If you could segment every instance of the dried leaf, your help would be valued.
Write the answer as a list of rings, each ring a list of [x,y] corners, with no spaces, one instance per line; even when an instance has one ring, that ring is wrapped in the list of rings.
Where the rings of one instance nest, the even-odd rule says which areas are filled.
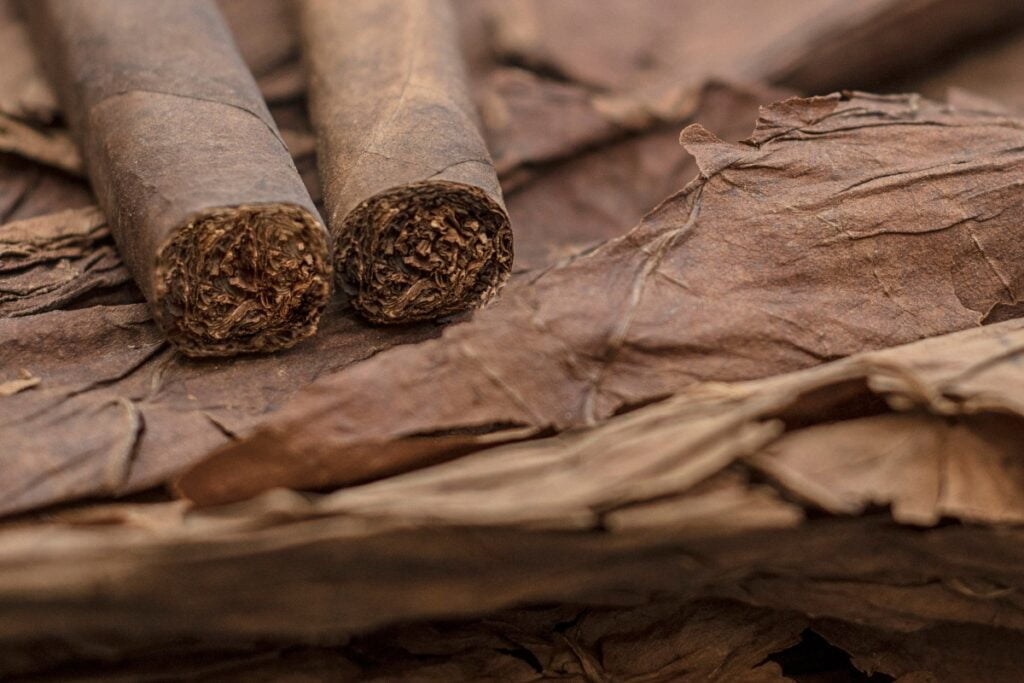
[[[702,177],[659,206],[631,233],[575,260],[516,283],[495,308],[479,313],[471,323],[449,327],[441,340],[389,353],[316,383],[245,439],[216,452],[181,481],[181,491],[197,501],[238,500],[275,486],[321,487],[376,477],[417,466],[416,453],[388,447],[408,436],[507,425],[562,429],[596,422],[624,407],[658,398],[701,380],[734,381],[785,372],[855,353],[976,326],[1019,301],[1022,189],[1010,179],[1024,163],[1019,151],[1024,133],[1017,121],[987,114],[963,114],[912,96],[835,96],[784,101],[765,109],[749,144],[728,144],[696,125],[683,132],[683,143],[695,157]],[[371,444],[378,454],[372,459],[360,456]]]
[[[627,4],[611,1],[570,0],[554,3],[532,0],[511,0],[492,3],[495,50],[505,58],[537,69],[557,73],[565,79],[605,89],[625,89],[648,80],[702,80],[708,76],[731,76],[744,58],[773,43],[796,25],[802,28],[813,14],[835,9],[841,3],[830,0],[825,3],[802,0],[787,0],[770,4],[731,0],[707,3],[690,0],[648,0]],[[600,15],[601,21],[583,20]]]
[[[432,468],[320,497],[277,490],[237,506],[195,511],[179,502],[88,506],[0,527],[0,605],[11,618],[1,623],[0,639],[97,634],[116,624],[152,638],[181,634],[300,639],[363,631],[399,621],[480,614],[517,604],[553,601],[617,604],[670,594],[682,602],[713,596],[908,632],[948,621],[1024,630],[1024,530],[1006,524],[1005,501],[1024,497],[1024,487],[998,442],[978,441],[968,455],[949,453],[959,462],[986,462],[993,481],[1002,469],[1005,491],[978,485],[967,506],[937,508],[948,522],[926,529],[901,525],[885,512],[807,515],[816,505],[794,503],[787,482],[753,476],[748,456],[829,423],[856,425],[876,414],[969,425],[1002,418],[1019,443],[1024,436],[1024,320],[1014,320],[884,350],[773,378],[736,384],[703,384],[600,425],[542,440],[507,445]],[[933,475],[919,467],[918,477],[895,480],[892,500],[913,499]],[[974,486],[973,469],[948,467],[946,484],[963,491]],[[880,457],[877,471],[889,471],[906,459],[898,450]],[[863,431],[863,449],[886,433]],[[829,462],[829,441],[822,441],[820,460]],[[69,368],[98,376],[68,359]],[[187,603],[165,597],[189,593]],[[22,397],[45,392],[45,382]]]
[[[601,241],[621,236],[661,200],[686,185],[698,171],[692,157],[675,144],[682,124],[696,120],[724,139],[737,141],[748,134],[759,105],[786,95],[779,90],[711,83],[696,92],[696,99],[664,120],[647,120],[641,132],[629,133],[600,111],[599,103],[577,99],[577,106],[568,106],[564,117],[543,105],[553,87],[564,93],[580,91],[530,77],[515,76],[516,87],[492,93],[492,109],[503,105],[516,113],[511,123],[502,127],[492,121],[490,139],[500,155],[498,164],[515,165],[504,181],[506,201],[515,229],[517,270],[541,268],[598,245]],[[557,131],[549,137],[531,132],[540,130]],[[561,135],[559,125],[575,132]]]
[[[68,133],[61,129],[53,129],[47,132],[43,132],[8,116],[0,114],[0,152],[13,153],[30,160],[48,165],[75,175],[83,175],[82,160],[76,146]]]
[[[217,4],[231,30],[240,53],[257,80],[284,65],[296,62],[299,54],[299,43],[295,21],[289,0],[217,0]]]
[[[903,88],[935,97],[945,97],[949,91],[965,88],[994,102],[1019,112],[1024,111],[1024,91],[1016,76],[1018,67],[1024,57],[1024,33],[1017,32],[1003,38],[957,54],[954,62],[927,74],[900,84]]]
[[[934,681],[960,681],[983,680],[992,683],[1015,683],[1024,669],[1024,633],[985,626],[945,624],[907,634],[893,634],[853,624],[829,621],[814,625],[814,630],[852,655],[852,662],[867,674],[878,672],[897,677],[899,681],[909,683],[928,683]]]
[[[104,218],[96,207],[85,207],[12,222],[0,225],[0,316],[20,316],[43,312],[67,306],[99,290],[127,284],[131,278],[116,253]]]
[[[95,202],[86,184],[81,180],[55,170],[12,156],[0,156],[0,224],[50,213],[55,213],[67,209],[93,206]]]
[[[54,258],[80,255],[84,249],[100,239],[109,235],[104,217],[97,207],[76,208],[42,216],[14,221],[0,225],[0,272],[13,270]]]
[[[694,0],[647,0],[625,4],[611,0],[565,0],[553,3],[542,0],[501,0],[493,4],[496,49],[504,58],[599,88],[623,89],[646,83],[699,82],[713,76],[779,83],[808,92],[826,92],[837,87],[871,87],[908,69],[929,64],[931,59],[961,42],[1017,25],[1024,19],[1024,11],[1016,5],[995,0],[967,4],[954,0],[867,0],[853,4],[839,0],[790,0],[762,3],[745,0],[721,0],[711,3]],[[913,49],[906,48],[906,36],[913,31]]]
[[[459,681],[531,682],[543,680],[620,680],[729,681],[784,681],[777,664],[766,660],[766,656],[797,641],[808,620],[794,614],[757,609],[726,601],[704,601],[688,604],[663,600],[639,606],[603,609],[569,605],[554,608],[504,611],[479,621],[408,624],[355,638],[343,644],[289,645],[225,641],[196,643],[181,639],[157,643],[136,642],[124,636],[93,640],[34,642],[20,649],[0,650],[0,674],[30,674],[60,676],[62,681],[95,681],[115,678],[136,681],[197,679],[212,675],[219,681],[320,681],[324,680],[440,682]]]
[[[0,122],[10,116],[49,124],[57,114],[57,100],[36,60],[26,30],[15,9],[13,0],[0,0],[0,45],[4,46],[3,65],[0,74]]]
[[[1024,488],[1024,463],[1015,459],[1020,445],[1021,418],[991,415],[975,416],[952,422],[926,413],[876,416],[805,429],[781,439],[755,460],[756,465],[788,490],[833,513],[858,514],[870,505],[891,506],[893,518],[902,523],[932,526],[944,517],[987,523],[1024,524],[1024,501],[1019,497]]]
[[[0,512],[23,510],[83,496],[119,495],[158,484],[269,412],[320,374],[338,369],[391,346],[437,335],[437,327],[425,326],[387,331],[361,324],[339,302],[325,319],[321,334],[288,353],[260,358],[244,358],[231,363],[190,361],[164,344],[144,305],[101,306],[0,320],[0,367],[29,367],[43,382],[33,390],[0,399],[0,440],[6,445],[0,454]],[[494,435],[483,435],[473,449],[502,441]]]

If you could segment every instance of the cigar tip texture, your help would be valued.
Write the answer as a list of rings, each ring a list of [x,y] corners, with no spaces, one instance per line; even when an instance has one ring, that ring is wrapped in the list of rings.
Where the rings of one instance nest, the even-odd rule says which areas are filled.
[[[422,181],[385,190],[360,203],[347,215],[335,241],[338,284],[350,294],[353,306],[370,320],[381,323],[400,323],[439,318],[475,307],[492,299],[510,275],[513,256],[512,233],[505,210],[479,188],[449,181]]]
[[[331,265],[327,258],[326,232],[318,219],[306,209],[293,205],[275,204],[212,209],[202,212],[173,232],[157,254],[156,315],[170,340],[188,356],[218,356],[246,352],[272,351],[289,347],[316,332],[318,319],[330,296]]]

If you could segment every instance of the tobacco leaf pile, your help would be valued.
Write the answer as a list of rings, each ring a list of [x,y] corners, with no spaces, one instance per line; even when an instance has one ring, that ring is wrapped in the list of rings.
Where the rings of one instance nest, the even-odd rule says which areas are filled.
[[[1024,666],[1024,290],[1024,92],[1015,76],[1024,41],[1024,9],[996,0],[753,1],[465,0],[456,3],[473,95],[514,230],[516,258],[511,281],[493,306],[440,322],[384,327],[364,322],[339,291],[314,337],[280,354],[191,360],[166,343],[123,263],[82,173],[82,162],[15,10],[0,7],[0,437],[0,676],[14,680],[380,680],[781,681],[786,680],[1017,681]],[[284,0],[219,2],[314,201],[321,199],[295,20]]]

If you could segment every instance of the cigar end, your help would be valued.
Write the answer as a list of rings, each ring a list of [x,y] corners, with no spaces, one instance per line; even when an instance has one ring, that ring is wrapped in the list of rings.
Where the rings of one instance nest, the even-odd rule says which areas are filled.
[[[479,188],[449,181],[425,181],[386,190],[364,201],[349,213],[335,238],[335,255],[338,283],[351,297],[351,304],[371,321],[382,323],[401,323],[434,319],[468,310],[484,304],[496,295],[510,274],[513,257],[512,234],[506,210]]]
[[[170,341],[189,356],[224,356],[250,352],[265,352],[287,348],[315,333],[319,318],[330,296],[331,266],[328,256],[326,232],[317,217],[299,206],[277,204],[213,209],[197,216],[174,232],[158,252],[154,314]]]

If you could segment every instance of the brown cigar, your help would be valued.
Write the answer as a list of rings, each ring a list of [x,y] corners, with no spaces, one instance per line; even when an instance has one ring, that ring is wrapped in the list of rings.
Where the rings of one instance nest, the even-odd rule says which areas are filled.
[[[453,10],[445,0],[357,0],[353,1],[307,0],[300,2],[300,24],[310,80],[311,118],[318,137],[320,170],[339,283],[351,296],[353,305],[372,321],[394,323],[435,318],[474,308],[494,297],[509,275],[512,261],[512,236],[497,177],[482,137],[467,86]]]
[[[285,348],[312,334],[329,295],[331,270],[326,232],[250,73],[242,62],[225,23],[213,3],[206,0],[28,0],[22,3],[39,53],[57,90],[69,123],[85,158],[89,177],[122,254],[169,340],[190,356],[212,356]]]

